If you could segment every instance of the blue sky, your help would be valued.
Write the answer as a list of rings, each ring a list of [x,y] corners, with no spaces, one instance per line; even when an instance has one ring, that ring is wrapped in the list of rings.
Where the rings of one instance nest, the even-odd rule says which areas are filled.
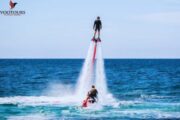
[[[50,0],[52,1],[44,0],[33,1],[21,0],[13,0],[18,3],[14,10],[25,10],[27,15],[21,16],[4,16],[0,15],[0,58],[85,58],[89,44],[93,34],[92,26],[96,16],[100,16],[103,24],[103,28],[101,36],[103,49],[103,54],[105,58],[180,58],[180,0],[102,0],[91,0],[87,1],[83,0]],[[0,1],[0,10],[9,10],[9,0]]]

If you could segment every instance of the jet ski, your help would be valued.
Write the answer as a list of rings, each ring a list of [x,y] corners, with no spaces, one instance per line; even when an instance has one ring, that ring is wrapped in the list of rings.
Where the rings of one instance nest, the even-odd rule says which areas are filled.
[[[87,97],[83,102],[82,105],[82,107],[87,107],[92,104],[97,103],[97,100]]]

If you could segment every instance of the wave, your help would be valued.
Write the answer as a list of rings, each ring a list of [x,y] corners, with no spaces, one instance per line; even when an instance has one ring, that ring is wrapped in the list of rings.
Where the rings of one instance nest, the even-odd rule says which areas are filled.
[[[73,95],[70,95],[61,97],[47,96],[22,96],[6,97],[0,97],[0,103],[1,105],[5,104],[8,105],[6,104],[19,105],[27,105],[34,106],[51,105],[61,105],[76,106],[78,105],[79,107],[82,103],[82,101],[74,97],[76,96]],[[117,102],[113,102],[115,103],[110,102],[106,102],[106,104],[102,104],[108,106],[108,105],[110,106],[115,105],[113,106],[117,106],[120,104]],[[102,105],[101,103],[100,105]]]
[[[11,116],[6,119],[11,120],[52,120],[55,116],[52,115],[50,116],[45,115],[41,114],[28,114],[30,115],[18,116]]]
[[[118,119],[122,118],[131,119],[179,119],[180,117],[180,116],[179,112],[167,112],[155,110],[125,110],[123,111],[114,109],[108,110],[98,111],[98,115],[97,112],[91,110],[81,111],[79,110],[77,113],[77,108],[75,112],[74,110],[72,114],[72,110],[63,110],[61,111],[61,115],[53,114],[54,113],[49,114],[43,113],[35,113],[33,114],[31,113],[27,115],[10,116],[9,115],[8,120],[25,120],[23,119],[30,120],[41,120],[64,119],[76,119],[80,118],[85,119]]]
[[[78,103],[75,99],[73,99],[74,96],[59,97],[43,96],[16,96],[12,97],[0,97],[0,107],[2,107],[5,105],[11,105],[7,107],[9,107],[12,105],[17,105],[17,109],[21,110],[21,108],[27,107],[28,109],[28,106],[33,106],[33,109],[38,113],[36,114],[31,115],[31,113],[27,112],[29,114],[14,116],[8,116],[8,120],[21,120],[25,119],[30,120],[34,120],[38,119],[41,120],[58,119],[63,116],[68,119],[69,116],[73,117],[73,119],[75,119],[74,117],[81,116],[79,117],[89,119],[89,115],[90,116],[95,119],[102,118],[133,118],[141,119],[154,118],[163,119],[180,118],[180,108],[180,103],[155,103],[147,102],[140,100],[128,100],[130,101],[120,100],[116,102],[117,103],[102,106],[101,104],[95,104],[85,109],[82,109],[81,107],[77,107],[81,105],[82,104]],[[49,112],[37,112],[37,111],[38,107],[34,107],[35,106],[43,106],[44,110],[44,111],[49,110],[45,108],[48,107],[58,107],[59,109],[57,113],[55,111],[51,111],[52,114],[48,114]],[[60,117],[59,115],[60,111],[61,113]]]
[[[81,105],[81,102],[83,101],[76,99],[73,95],[69,95],[67,96],[60,97],[50,96],[23,96],[5,97],[0,97],[0,104],[6,104],[23,105],[58,105],[56,104],[63,105]],[[129,101],[121,100],[115,100],[117,101],[113,101],[113,103],[110,102],[106,104],[103,105],[106,106],[110,106],[117,107],[125,105],[134,105],[138,104],[149,105],[160,105],[165,106],[163,105],[170,106],[180,106],[180,103],[176,103],[160,102],[162,103],[156,102],[149,102],[141,100],[127,100]]]
[[[174,98],[176,96],[165,96],[151,95],[141,94],[141,96],[140,97],[144,99],[159,99],[170,98]]]
[[[0,104],[7,104],[22,105],[30,105],[34,106],[43,105],[50,105],[65,104],[72,104],[72,103],[77,101],[72,101],[72,96],[62,97],[57,97],[41,96],[17,96],[13,97],[4,97],[2,98],[1,96],[0,100]]]

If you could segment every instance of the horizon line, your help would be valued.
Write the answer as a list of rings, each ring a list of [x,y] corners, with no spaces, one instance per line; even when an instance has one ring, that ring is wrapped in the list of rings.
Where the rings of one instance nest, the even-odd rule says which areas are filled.
[[[3,59],[86,59],[84,58],[0,58],[0,60]],[[180,59],[180,57],[174,58],[168,58],[162,57],[160,58],[103,58],[106,59]]]

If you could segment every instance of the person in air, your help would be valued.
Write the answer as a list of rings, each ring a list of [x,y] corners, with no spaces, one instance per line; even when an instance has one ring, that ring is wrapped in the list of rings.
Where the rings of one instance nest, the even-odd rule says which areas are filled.
[[[95,30],[93,39],[95,39],[97,31],[98,31],[98,38],[100,41],[100,30],[102,29],[102,25],[99,15],[96,20],[94,22],[93,29]]]
[[[88,93],[88,98],[90,103],[98,102],[97,101],[98,96],[97,98],[97,96],[98,92],[94,85],[92,85],[92,87],[90,91]]]

